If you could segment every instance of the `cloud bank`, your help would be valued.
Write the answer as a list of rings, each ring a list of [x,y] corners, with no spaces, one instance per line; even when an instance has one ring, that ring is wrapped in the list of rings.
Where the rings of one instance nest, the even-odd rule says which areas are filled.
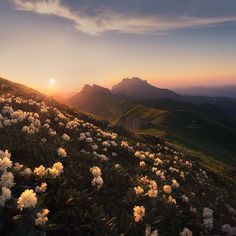
[[[236,16],[222,17],[195,17],[184,15],[168,16],[157,14],[146,15],[138,14],[130,14],[109,10],[99,10],[93,15],[86,14],[86,11],[81,9],[75,10],[64,4],[59,0],[11,0],[16,10],[32,12],[45,15],[52,15],[63,18],[72,22],[77,30],[92,35],[100,35],[103,33],[111,31],[116,31],[124,33],[149,34],[165,33],[173,30],[187,28],[210,26],[220,24],[232,22],[236,22]]]

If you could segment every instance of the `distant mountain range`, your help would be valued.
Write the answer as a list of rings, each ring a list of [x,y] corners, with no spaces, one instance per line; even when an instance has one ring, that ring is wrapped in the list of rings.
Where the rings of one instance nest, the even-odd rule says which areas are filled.
[[[175,89],[176,92],[183,95],[199,96],[203,96],[220,97],[226,97],[235,98],[236,100],[236,85],[230,85],[228,86],[210,87],[191,87]]]
[[[67,104],[77,109],[90,113],[107,120],[115,124],[123,126],[133,131],[154,135],[176,144],[179,147],[196,152],[202,153],[203,159],[207,160],[211,156],[219,160],[223,159],[230,162],[236,158],[236,147],[235,143],[236,137],[236,103],[232,99],[224,98],[216,98],[196,96],[182,96],[170,90],[166,89],[157,88],[138,78],[133,78],[129,79],[124,79],[110,90],[97,85],[85,85],[81,92],[74,95],[66,100]]]

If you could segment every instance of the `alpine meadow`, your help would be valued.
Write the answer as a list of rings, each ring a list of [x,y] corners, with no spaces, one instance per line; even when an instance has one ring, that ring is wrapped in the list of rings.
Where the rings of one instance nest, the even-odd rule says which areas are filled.
[[[232,0],[147,0],[3,0],[0,3],[0,192],[0,236],[236,236],[236,43],[236,2]]]

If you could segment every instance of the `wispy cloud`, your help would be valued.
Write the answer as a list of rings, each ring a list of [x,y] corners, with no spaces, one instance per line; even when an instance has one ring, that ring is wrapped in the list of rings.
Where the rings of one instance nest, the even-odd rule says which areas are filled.
[[[80,9],[76,11],[70,8],[59,0],[12,0],[15,10],[34,12],[39,14],[54,15],[69,20],[74,23],[76,29],[92,35],[99,35],[105,32],[112,31],[117,31],[125,33],[150,34],[161,33],[177,29],[207,26],[231,22],[236,22],[236,17],[212,17],[208,18],[204,17],[178,16],[172,17],[168,16],[168,17],[157,15],[148,16],[123,14],[118,12],[106,11],[101,11],[93,16],[87,14]]]

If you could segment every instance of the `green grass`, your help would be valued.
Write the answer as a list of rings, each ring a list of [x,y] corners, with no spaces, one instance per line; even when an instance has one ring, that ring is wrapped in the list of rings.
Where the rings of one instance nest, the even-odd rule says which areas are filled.
[[[199,159],[205,166],[218,173],[226,173],[230,177],[235,170],[236,164],[236,130],[223,125],[212,118],[212,116],[195,111],[188,110],[184,111],[178,110],[174,110],[170,111],[166,110],[159,110],[146,107],[126,100],[118,97],[110,93],[97,93],[93,92],[92,96],[89,94],[80,95],[77,100],[78,104],[76,107],[86,111],[111,122],[114,124],[118,124],[137,132],[145,133],[160,137],[174,146],[183,150]],[[191,125],[193,118],[201,128],[197,129],[187,128]]]

